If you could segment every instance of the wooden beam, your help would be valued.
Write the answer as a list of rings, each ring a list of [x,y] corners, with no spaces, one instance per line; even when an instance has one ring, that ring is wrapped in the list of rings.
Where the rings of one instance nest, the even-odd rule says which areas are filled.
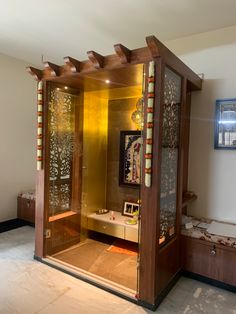
[[[89,60],[82,61],[80,65],[79,61],[70,57],[66,61],[66,65],[60,67],[49,62],[46,62],[46,68],[43,72],[43,79],[49,80],[58,80],[58,77],[63,78],[71,75],[75,69],[79,67],[79,72],[75,72],[73,73],[85,74],[94,72],[95,68],[108,70],[116,69],[125,66],[128,60],[131,65],[149,62],[156,58],[161,57],[167,65],[182,76],[186,78],[187,80],[188,91],[193,90],[201,90],[202,81],[201,78],[190,69],[164,45],[153,36],[146,37],[148,47],[146,47],[130,50],[120,44],[114,46],[116,53],[112,55],[103,56],[93,51],[87,52]],[[67,61],[71,61],[72,67],[67,66]]]
[[[153,57],[157,57],[161,56],[161,53],[159,49],[159,45],[160,43],[156,37],[152,35],[153,36],[147,36],[146,39],[147,45]]]
[[[55,64],[48,61],[45,61],[44,63],[44,67],[47,69],[51,70],[51,75],[54,76],[59,76],[60,74],[60,66]]]
[[[65,59],[64,60],[65,64],[69,66],[71,71],[71,72],[76,73],[76,72],[80,72],[82,64],[83,63],[69,56],[67,56],[63,58]]]
[[[88,51],[87,54],[89,59],[93,64],[93,66],[97,69],[103,68],[104,64],[104,60],[105,60],[104,56],[103,56],[99,54],[94,51]]]
[[[143,48],[138,48],[131,51],[131,55],[130,64],[136,65],[137,64],[148,62],[152,60],[152,56],[148,47],[141,47]],[[117,54],[111,54],[113,55],[108,55],[104,57],[103,57],[105,61],[104,60],[103,69],[110,71],[109,70],[120,68],[124,66],[121,62],[121,61]],[[79,74],[85,74],[94,72],[95,68],[94,69],[94,64],[89,60],[83,60],[85,61],[81,61],[81,68],[79,72]],[[60,78],[66,77],[71,75],[72,74],[71,69],[66,65],[64,65],[60,67]],[[49,68],[47,68],[43,70],[43,79],[50,80],[58,80],[58,76],[52,76]]]
[[[27,67],[26,68],[27,72],[31,74],[37,81],[40,81],[42,79],[43,75],[43,71],[39,69],[29,66]]]
[[[147,36],[146,39],[147,45],[151,53],[153,58],[160,57],[162,57],[167,65],[168,65],[187,79],[191,84],[191,89],[194,90],[200,90],[202,86],[202,79],[187,66],[175,55],[163,44],[154,36]]]
[[[114,45],[114,48],[116,53],[120,59],[122,64],[125,64],[130,63],[131,55],[131,51],[126,47],[121,44],[118,44]]]

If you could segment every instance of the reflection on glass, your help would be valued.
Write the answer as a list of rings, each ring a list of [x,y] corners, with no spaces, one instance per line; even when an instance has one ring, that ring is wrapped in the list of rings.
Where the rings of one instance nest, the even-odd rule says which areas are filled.
[[[178,159],[179,133],[180,113],[181,91],[181,77],[176,74],[168,68],[165,69],[164,94],[163,116],[162,133],[161,179],[160,211],[160,238],[159,243],[162,244],[167,242],[167,240],[175,234],[176,222],[176,211],[177,189]]]
[[[232,99],[228,100],[217,100],[216,105],[216,112],[217,122],[216,120],[215,147],[218,148],[232,148],[236,149],[236,101],[235,99]]]

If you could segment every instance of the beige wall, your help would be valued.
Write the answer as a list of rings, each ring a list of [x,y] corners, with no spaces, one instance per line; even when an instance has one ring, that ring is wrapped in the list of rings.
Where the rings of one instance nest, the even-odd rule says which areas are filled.
[[[0,54],[0,221],[16,218],[17,214],[16,204],[16,200],[18,192],[25,189],[33,188],[35,184],[35,157],[36,103],[36,83],[25,70],[27,64],[21,61]]]
[[[193,93],[192,98],[191,128],[190,141],[189,185],[189,189],[195,191],[199,199],[190,206],[189,213],[198,216],[208,217],[226,221],[236,222],[236,151],[224,150],[214,150],[214,122],[215,100],[225,98],[236,98],[236,26],[211,32],[200,34],[166,43],[171,50],[179,55],[181,59],[197,73],[204,73],[205,78],[202,91]]]

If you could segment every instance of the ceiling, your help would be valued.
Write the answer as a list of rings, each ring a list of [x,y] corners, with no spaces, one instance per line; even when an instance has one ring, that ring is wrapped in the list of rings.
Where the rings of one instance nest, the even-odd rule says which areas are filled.
[[[21,1],[17,0],[1,1],[0,3],[0,52],[26,61],[31,64],[40,66],[42,55],[44,60],[49,60],[54,63],[63,64],[63,57],[68,55],[79,60],[87,59],[86,51],[93,50],[105,55],[114,53],[113,44],[121,43],[131,49],[145,46],[145,36],[154,34],[160,41],[165,41],[229,26],[236,24],[236,0],[117,0],[94,0],[90,1],[76,0],[25,0]]]

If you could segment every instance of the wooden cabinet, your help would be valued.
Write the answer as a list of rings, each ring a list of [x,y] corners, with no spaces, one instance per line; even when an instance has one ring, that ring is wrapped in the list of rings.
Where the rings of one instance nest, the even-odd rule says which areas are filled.
[[[29,223],[34,224],[35,224],[35,200],[31,199],[27,199],[20,196],[18,196],[17,201],[17,217]]]
[[[185,236],[181,236],[181,252],[182,266],[184,270],[194,273],[231,285],[236,286],[236,273],[235,269],[236,261],[236,249],[224,246],[210,242],[197,239]]]
[[[101,221],[90,218],[88,218],[88,229],[92,230],[109,235],[120,238],[124,239],[124,227],[120,225],[112,224],[108,222]]]
[[[128,227],[130,226],[125,226],[125,239],[129,241],[136,242],[138,243],[138,228]]]
[[[126,217],[121,215],[122,214],[118,212],[114,212],[114,214],[115,220],[110,220],[110,213],[102,215],[98,215],[94,213],[89,215],[88,218],[88,229],[91,230],[109,235],[119,238],[134,242],[138,242],[138,224],[136,225],[127,225],[125,222]]]

